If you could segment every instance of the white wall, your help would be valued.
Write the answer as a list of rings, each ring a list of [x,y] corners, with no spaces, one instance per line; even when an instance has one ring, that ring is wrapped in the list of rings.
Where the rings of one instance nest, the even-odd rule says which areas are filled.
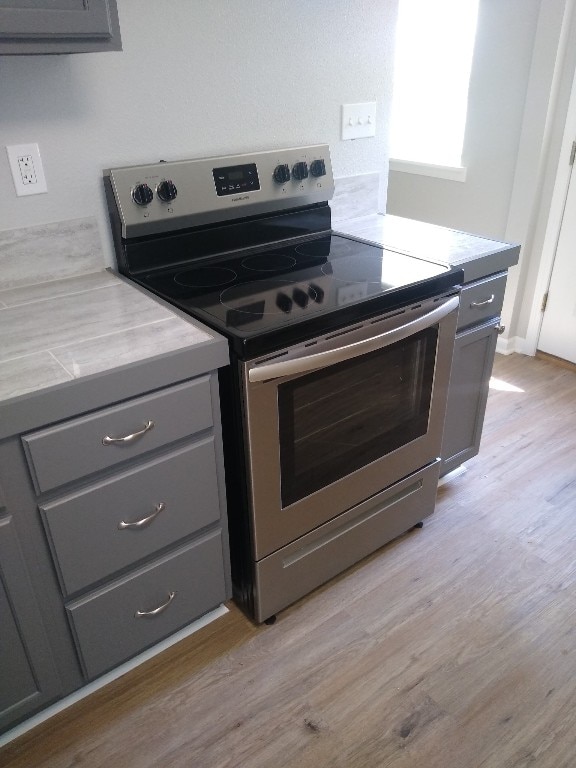
[[[397,0],[234,0],[165,0],[161,2],[118,0],[123,52],[58,56],[0,57],[0,230],[94,215],[99,219],[107,263],[113,262],[101,177],[104,167],[325,142],[330,143],[335,176],[387,171],[388,122]],[[15,196],[4,146],[38,141],[48,184],[48,194],[21,198]],[[378,101],[378,129],[376,138],[345,142],[340,141],[340,107],[343,102]]]
[[[462,163],[468,168],[466,182],[450,181],[394,171],[389,174],[387,212],[455,228],[488,237],[503,238],[505,233],[521,132],[526,93],[541,0],[480,0],[477,33],[471,76],[468,116]],[[425,114],[421,119],[425,127]]]

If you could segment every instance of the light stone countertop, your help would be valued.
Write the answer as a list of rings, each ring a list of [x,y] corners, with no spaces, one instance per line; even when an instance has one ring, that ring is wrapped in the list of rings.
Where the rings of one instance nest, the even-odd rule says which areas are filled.
[[[465,282],[470,282],[490,274],[507,269],[518,262],[520,246],[474,235],[444,227],[392,215],[374,214],[347,220],[336,221],[333,226],[336,231],[377,243],[388,249],[421,259],[463,268]]]
[[[103,269],[93,273],[0,290],[0,402],[95,374],[105,372],[168,352],[222,339],[197,322],[181,317],[154,299],[110,272]]]

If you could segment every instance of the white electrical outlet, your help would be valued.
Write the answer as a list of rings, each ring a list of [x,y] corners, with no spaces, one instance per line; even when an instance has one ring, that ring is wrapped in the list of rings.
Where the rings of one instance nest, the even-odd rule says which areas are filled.
[[[47,186],[42,165],[38,144],[11,145],[6,147],[7,152],[16,192],[18,196],[38,194],[47,192]]]
[[[342,105],[342,139],[345,140],[375,136],[376,132],[376,102],[366,102],[368,103],[348,104]]]

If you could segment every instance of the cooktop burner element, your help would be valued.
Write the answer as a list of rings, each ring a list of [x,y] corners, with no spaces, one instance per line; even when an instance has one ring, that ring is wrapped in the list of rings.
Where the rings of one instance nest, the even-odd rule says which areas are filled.
[[[275,254],[265,253],[246,258],[242,261],[242,265],[247,269],[257,271],[267,272],[280,271],[293,267],[296,263],[296,259],[283,253]]]
[[[181,286],[196,288],[211,288],[225,285],[234,281],[237,277],[236,273],[233,269],[213,267],[213,268],[203,267],[205,268],[193,268],[177,273],[174,277],[174,282]]]
[[[319,257],[331,255],[333,256],[346,254],[352,252],[352,248],[344,241],[337,241],[331,238],[324,238],[319,240],[315,240],[298,246],[295,249],[296,253],[306,256]]]

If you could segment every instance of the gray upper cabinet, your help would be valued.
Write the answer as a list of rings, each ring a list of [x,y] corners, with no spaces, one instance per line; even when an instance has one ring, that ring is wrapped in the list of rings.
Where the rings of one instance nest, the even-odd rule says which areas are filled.
[[[116,0],[0,0],[0,54],[26,54],[71,53],[121,50],[121,41],[117,10]]]

